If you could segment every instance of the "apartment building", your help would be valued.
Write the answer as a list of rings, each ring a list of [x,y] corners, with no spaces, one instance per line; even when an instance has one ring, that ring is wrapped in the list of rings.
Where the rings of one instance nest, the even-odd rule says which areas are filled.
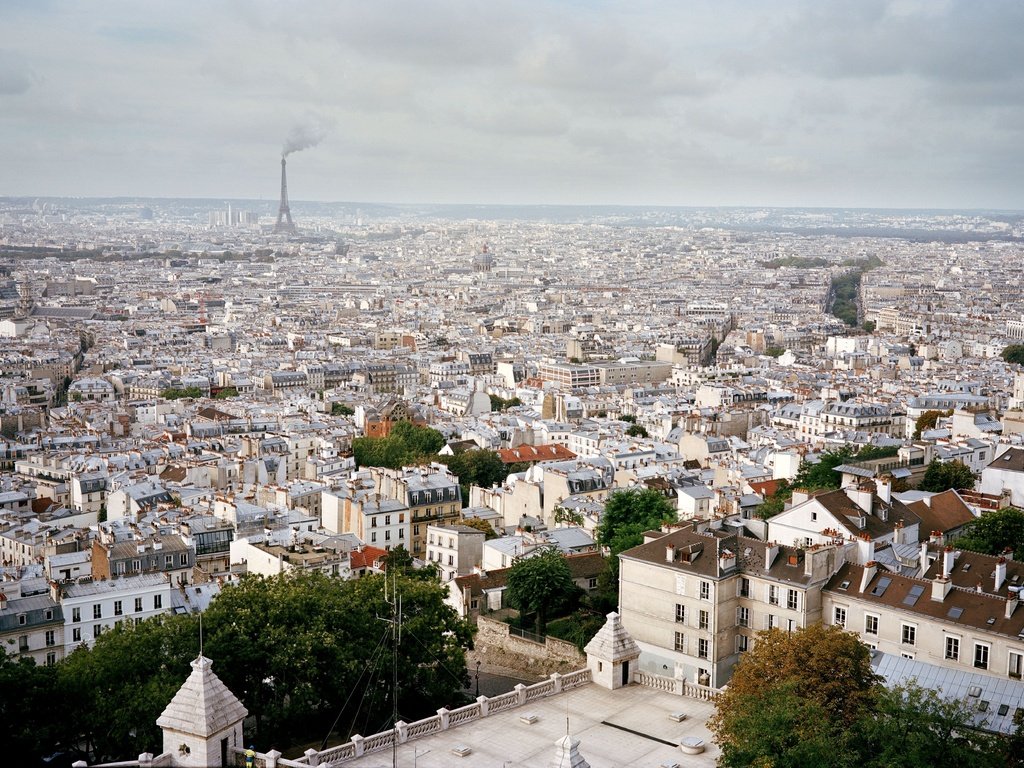
[[[1020,593],[1024,585],[1024,564],[1006,558],[923,545],[919,568],[900,573],[880,569],[876,563],[845,563],[823,589],[823,620],[857,633],[865,643],[882,652],[924,662],[945,669],[1020,681],[1024,672],[1024,609],[1020,609]]]
[[[128,620],[137,622],[170,611],[173,585],[163,573],[145,573],[137,575],[101,580],[86,577],[74,582],[51,585],[51,597],[62,605],[64,621],[64,653],[69,654],[82,643],[91,646],[103,631],[122,621]]]
[[[426,561],[437,566],[441,583],[449,582],[456,577],[470,574],[475,567],[480,567],[482,563],[484,542],[487,535],[479,529],[463,525],[427,525],[427,536]]]
[[[620,554],[620,608],[623,624],[641,647],[641,670],[719,687],[727,683],[741,654],[751,648],[757,631],[769,628],[798,629],[821,619],[821,588],[844,560],[843,547],[827,546],[802,549],[768,543],[705,525],[688,524],[670,531],[645,533],[645,543]]]
[[[458,478],[442,464],[433,463],[427,466],[407,467],[400,470],[381,468],[371,468],[377,490],[382,496],[402,502],[409,510],[412,529],[407,547],[414,557],[423,559],[426,555],[427,527],[432,524],[451,524],[458,520],[462,505],[462,496]]]
[[[0,648],[9,656],[19,658],[30,658],[38,665],[52,665],[64,657],[64,618],[62,608],[45,590],[40,594],[22,594],[22,582],[16,580],[0,582]]]

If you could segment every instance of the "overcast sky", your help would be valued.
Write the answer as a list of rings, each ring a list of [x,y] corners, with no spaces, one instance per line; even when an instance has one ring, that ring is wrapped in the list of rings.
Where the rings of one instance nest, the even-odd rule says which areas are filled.
[[[120,195],[276,198],[281,148],[291,132],[323,133],[322,143],[288,158],[291,199],[409,202],[1024,208],[1024,2],[983,0],[713,1],[483,0],[206,0],[194,2],[0,0],[0,195]]]

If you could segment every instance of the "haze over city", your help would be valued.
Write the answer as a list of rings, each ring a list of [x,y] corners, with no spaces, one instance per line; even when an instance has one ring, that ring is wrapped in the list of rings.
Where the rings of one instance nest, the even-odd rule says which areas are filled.
[[[134,3],[5,2],[0,10],[0,143],[7,148],[0,195],[277,198],[277,155],[295,129],[323,136],[318,147],[291,159],[292,197],[297,200],[354,200],[383,202],[829,206],[1014,209],[1024,207],[1024,74],[1018,49],[1024,6],[1015,2],[538,2],[236,2]]]

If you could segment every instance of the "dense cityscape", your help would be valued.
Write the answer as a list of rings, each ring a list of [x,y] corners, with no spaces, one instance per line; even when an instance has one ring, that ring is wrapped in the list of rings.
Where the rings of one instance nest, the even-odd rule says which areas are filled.
[[[367,705],[386,723],[388,702],[417,716],[460,703],[484,665],[508,685],[590,670],[599,686],[602,664],[625,665],[621,680],[704,706],[658,739],[699,743],[701,759],[728,758],[725,735],[709,733],[713,703],[763,630],[839,626],[858,637],[878,678],[893,687],[912,679],[970,707],[968,725],[1011,735],[1023,695],[1024,612],[1016,613],[1018,577],[1009,522],[996,550],[975,523],[1024,503],[1024,375],[1020,368],[1024,216],[1001,213],[602,208],[485,209],[478,218],[443,207],[291,204],[292,231],[280,232],[273,208],[253,201],[7,199],[0,202],[3,290],[3,635],[8,656],[76,675],[103,676],[90,666],[145,642],[140,627],[183,625],[185,662],[195,653],[200,612],[211,628],[205,658],[228,665],[227,606],[285,598],[249,595],[256,576],[301,588],[313,574],[354,582],[397,568],[431,588],[449,635],[444,665],[461,665],[448,683],[418,681]],[[148,722],[119,739],[84,729],[50,736],[64,753],[109,760],[159,750]],[[313,736],[297,723],[320,716],[231,694],[235,711],[262,709],[260,758]],[[373,725],[340,708],[350,729],[313,748],[320,763],[347,762],[399,742],[355,736]],[[570,574],[570,596],[516,587],[515,569],[551,560]],[[158,695],[120,715],[171,725],[173,706]],[[389,667],[372,626],[355,663],[363,668]],[[156,673],[123,660],[110,686]],[[243,744],[233,737],[226,758],[243,760]],[[362,679],[336,682],[359,692]]]
[[[1024,141],[1023,3],[960,0],[516,2],[349,2],[54,0],[0,5],[0,341],[0,765],[54,768],[898,768],[1024,766]]]

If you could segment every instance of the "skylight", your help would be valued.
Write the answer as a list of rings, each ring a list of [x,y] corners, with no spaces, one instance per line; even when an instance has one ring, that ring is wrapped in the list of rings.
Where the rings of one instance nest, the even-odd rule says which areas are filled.
[[[871,590],[871,594],[875,596],[882,596],[891,583],[891,579],[888,577],[881,577],[875,587]]]
[[[963,608],[959,607],[951,607],[946,616],[954,620],[958,620],[961,616],[963,612]]]
[[[913,585],[908,594],[903,601],[903,605],[914,606],[920,597],[924,592],[924,587],[920,585]]]

